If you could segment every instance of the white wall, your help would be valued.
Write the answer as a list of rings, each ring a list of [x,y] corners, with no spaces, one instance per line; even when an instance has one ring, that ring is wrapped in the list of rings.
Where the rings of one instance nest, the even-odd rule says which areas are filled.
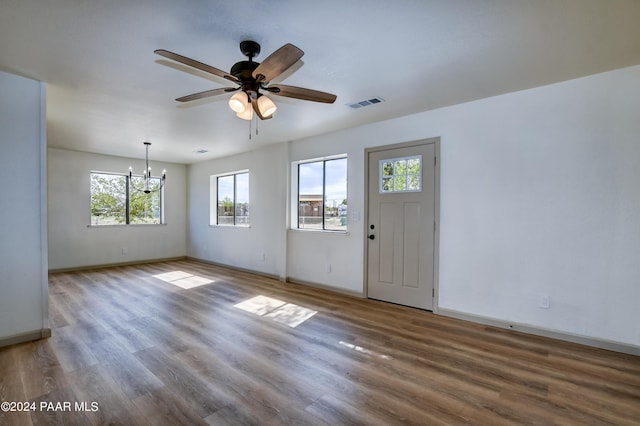
[[[362,151],[364,147],[432,137],[441,137],[441,197],[439,306],[470,314],[635,345],[640,345],[640,188],[640,67],[636,66],[598,75],[409,116],[311,139],[295,144],[299,156],[316,153],[317,148],[331,144],[348,147],[356,152],[350,165],[356,169],[355,189],[349,186],[350,209],[363,211]],[[305,255],[302,245],[289,238],[290,265],[301,263]],[[364,257],[359,243],[349,241],[354,256],[345,260],[352,262]],[[540,294],[549,294],[551,309],[539,309],[538,304]]]
[[[44,85],[36,81],[6,73],[0,71],[0,183],[0,289],[0,339],[28,334],[36,335],[48,328],[47,292],[46,187],[46,177],[45,92]]]
[[[640,345],[640,262],[640,192],[637,187],[640,182],[640,142],[640,66],[456,107],[442,117],[434,115],[433,120],[444,124],[442,169],[441,306],[464,312],[614,341]],[[550,309],[540,309],[537,304],[541,294],[548,294],[552,300]]]
[[[88,226],[90,222],[90,171],[118,172],[127,173],[129,166],[133,166],[134,170],[144,169],[144,160],[101,155],[50,148],[48,152],[48,199],[49,221],[49,266],[51,270],[179,257],[186,255],[186,165],[157,162],[150,159],[150,166],[155,170],[167,169],[167,175],[165,187],[165,211],[166,225],[146,225]],[[122,255],[122,248],[126,248],[127,254]]]
[[[640,165],[640,65],[593,76],[422,113],[298,141],[265,149],[272,174],[266,174],[258,152],[190,167],[190,255],[250,269],[270,272],[353,292],[363,292],[364,226],[364,148],[440,136],[441,140],[441,195],[439,308],[588,337],[640,346]],[[350,213],[359,212],[362,220],[349,223],[348,235],[283,231],[287,179],[280,176],[292,161],[342,153],[349,154],[348,196]],[[254,227],[246,238],[241,231],[208,228],[208,198],[205,202],[209,174],[253,167],[260,171],[258,180],[253,179],[252,194],[258,194],[266,203],[252,208],[254,217],[267,216],[273,227]],[[268,247],[267,241],[276,248],[274,257],[284,256],[285,270],[263,267],[254,259]],[[550,296],[550,310],[537,307],[542,293]],[[204,256],[201,247],[206,240],[210,254]]]
[[[319,284],[330,287],[334,287],[350,293],[363,294],[364,240],[364,207],[364,140],[351,138],[349,130],[290,144],[290,161],[298,161],[346,153],[348,166],[347,177],[347,195],[349,212],[347,233],[321,232],[313,232],[291,229],[287,235],[288,256],[287,260],[288,276],[294,280]],[[358,222],[353,220],[354,215],[360,215]]]
[[[362,157],[362,150],[357,147],[345,149],[345,145],[328,139],[321,146],[311,150],[299,149],[297,143],[281,143],[243,154],[196,164],[189,166],[189,231],[188,256],[281,277],[323,285],[352,293],[362,294],[362,223],[354,222],[353,229],[346,233],[288,230],[287,216],[288,212],[290,167],[292,161],[303,160],[344,153]],[[210,176],[248,169],[250,174],[250,195],[251,227],[210,226]],[[362,163],[349,159],[348,197],[362,198]]]
[[[219,159],[189,166],[189,229],[188,256],[282,277],[286,276],[285,262],[286,194],[287,144],[280,144],[228,158]],[[210,226],[210,176],[249,169],[250,205],[250,227]]]

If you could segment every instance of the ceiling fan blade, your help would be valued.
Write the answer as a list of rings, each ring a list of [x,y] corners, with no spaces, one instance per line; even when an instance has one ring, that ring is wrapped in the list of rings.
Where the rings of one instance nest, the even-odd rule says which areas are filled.
[[[214,96],[239,90],[241,88],[221,88],[200,92],[193,94],[184,96],[176,99],[176,101],[183,102],[187,102]]]
[[[234,76],[228,73],[216,68],[184,56],[162,49],[158,49],[153,52],[167,58],[181,63],[205,72],[224,78],[237,83],[239,80]]]
[[[305,54],[302,50],[289,43],[281,47],[266,58],[252,73],[253,77],[259,82],[267,82],[272,80],[285,71],[298,61]]]
[[[261,120],[265,120],[270,119],[273,117],[273,114],[268,116],[263,116],[260,111],[257,103],[257,99],[254,99],[252,96],[251,98],[251,103],[254,111],[258,116]]]
[[[292,86],[277,84],[268,87],[264,89],[276,95],[305,100],[326,103],[333,103],[337,99],[336,95],[315,90]]]

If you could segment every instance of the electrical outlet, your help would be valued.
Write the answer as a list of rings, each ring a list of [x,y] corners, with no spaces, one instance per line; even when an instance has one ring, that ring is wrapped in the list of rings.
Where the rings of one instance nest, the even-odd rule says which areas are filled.
[[[329,263],[327,268],[327,272],[330,273],[332,272],[332,267],[330,263]]]
[[[550,298],[548,294],[541,294],[540,296],[539,303],[539,307],[543,309],[549,309],[550,307]]]
[[[124,256],[128,254],[128,251],[126,247],[123,247],[121,251],[121,254]]]

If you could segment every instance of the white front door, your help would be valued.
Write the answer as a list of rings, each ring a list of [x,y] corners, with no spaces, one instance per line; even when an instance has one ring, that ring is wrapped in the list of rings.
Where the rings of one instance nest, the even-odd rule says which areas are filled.
[[[368,239],[367,260],[367,297],[428,310],[433,310],[434,286],[435,231],[436,149],[434,142],[423,142],[413,146],[377,150],[368,152],[368,212],[367,235]]]

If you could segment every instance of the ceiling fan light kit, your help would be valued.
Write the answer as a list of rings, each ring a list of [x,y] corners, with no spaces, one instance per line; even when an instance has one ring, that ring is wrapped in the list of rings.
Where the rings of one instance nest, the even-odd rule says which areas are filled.
[[[260,94],[257,101],[257,105],[260,112],[264,116],[271,116],[277,109],[277,107],[271,99],[264,95]]]
[[[252,61],[260,52],[260,46],[256,41],[246,40],[240,43],[240,49],[243,54],[248,57],[248,61],[241,61],[234,64],[229,73],[187,57],[162,49],[155,50],[156,54],[210,74],[218,76],[236,84],[239,87],[228,87],[210,90],[181,97],[175,100],[182,102],[186,102],[238,91],[230,98],[228,103],[231,110],[235,112],[237,117],[247,120],[252,120],[254,111],[261,120],[271,119],[277,108],[274,102],[260,91],[268,92],[275,95],[329,104],[335,102],[336,96],[332,94],[315,90],[279,84],[268,84],[275,78],[282,74],[297,62],[305,54],[302,50],[291,44],[285,44],[270,55],[261,63]]]
[[[240,92],[233,95],[228,102],[229,106],[234,112],[239,113],[243,113],[247,109],[248,103],[248,95],[244,92]]]
[[[253,116],[253,110],[251,107],[247,107],[243,112],[236,113],[236,116],[244,120],[252,120]]]

